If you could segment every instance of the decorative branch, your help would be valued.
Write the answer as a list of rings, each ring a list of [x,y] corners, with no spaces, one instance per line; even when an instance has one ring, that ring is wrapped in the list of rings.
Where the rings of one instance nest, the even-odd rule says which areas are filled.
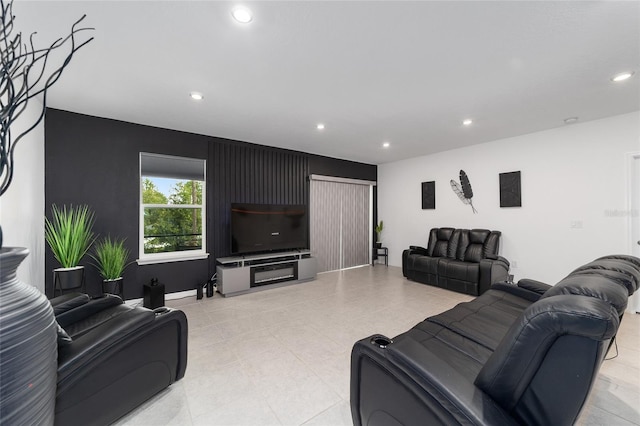
[[[79,42],[77,34],[95,29],[78,26],[86,18],[85,14],[72,25],[70,33],[66,37],[57,39],[46,48],[36,49],[34,43],[35,32],[30,35],[28,43],[23,42],[22,32],[12,35],[14,29],[13,0],[11,0],[5,5],[4,0],[0,0],[0,60],[2,65],[0,72],[0,196],[5,193],[12,181],[14,172],[14,152],[18,142],[43,120],[46,107],[47,90],[56,83],[71,60],[75,52],[91,41],[93,37]],[[24,131],[13,138],[11,127],[26,109],[30,100],[42,94],[42,108],[36,120]],[[68,52],[61,66],[56,68],[46,77],[48,68],[49,56],[53,51],[68,48]]]

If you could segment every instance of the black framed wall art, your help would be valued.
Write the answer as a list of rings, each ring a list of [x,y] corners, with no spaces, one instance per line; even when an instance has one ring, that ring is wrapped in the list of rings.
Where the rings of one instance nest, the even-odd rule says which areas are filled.
[[[435,181],[431,181],[429,182],[422,182],[422,210],[429,209],[436,209],[435,200]]]
[[[514,171],[516,172],[500,173],[499,175],[500,197],[500,207],[521,207],[521,171]]]

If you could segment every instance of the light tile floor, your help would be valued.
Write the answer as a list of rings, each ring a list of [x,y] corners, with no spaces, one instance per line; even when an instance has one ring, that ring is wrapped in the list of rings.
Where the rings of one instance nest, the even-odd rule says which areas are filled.
[[[460,302],[470,300],[468,296],[408,281],[403,278],[399,268],[379,266],[320,274],[316,281],[229,298],[218,295],[198,301],[194,298],[171,301],[168,305],[184,310],[189,320],[189,357],[185,378],[159,394],[119,421],[121,425],[351,425],[349,398],[350,349],[355,341],[375,333],[380,333],[392,337],[407,330],[425,318],[450,308]],[[604,362],[590,399],[577,423],[581,425],[640,425],[640,315],[626,314],[618,335],[618,357]]]

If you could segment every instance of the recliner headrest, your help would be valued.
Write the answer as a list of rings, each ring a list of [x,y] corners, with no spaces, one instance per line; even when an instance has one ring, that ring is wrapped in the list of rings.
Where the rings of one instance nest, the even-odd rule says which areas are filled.
[[[453,228],[439,228],[437,231],[437,239],[440,240],[444,240],[448,241],[450,239],[452,234],[454,230]]]
[[[606,260],[615,260],[622,261],[628,264],[633,267],[640,272],[640,258],[628,255],[619,254],[615,255],[611,255],[603,256],[595,261]]]
[[[123,300],[119,296],[108,294],[104,294],[104,295],[96,297],[86,301],[86,302],[66,311],[56,315],[56,318],[61,327],[68,331],[67,326],[79,320],[111,307],[123,304]]]
[[[573,271],[570,275],[586,274],[599,275],[609,278],[615,281],[626,288],[629,296],[635,292],[640,284],[640,271],[628,263],[619,260],[611,259],[606,260],[597,260],[582,266]]]
[[[55,304],[52,304],[54,311],[54,315],[57,316],[65,312],[85,304],[89,302],[90,298],[87,294],[81,293],[67,293],[69,294],[62,295],[54,299]]]
[[[469,240],[470,244],[484,244],[486,240],[490,233],[490,231],[485,229],[474,229],[469,231]]]
[[[501,233],[498,231],[492,231],[485,229],[475,229],[471,230],[461,230],[460,239],[460,243],[458,249],[457,259],[464,261],[477,263],[491,255],[497,255],[499,248],[499,240]]]
[[[454,232],[454,228],[432,228],[429,235],[429,240],[427,250],[427,255],[435,257],[446,257],[449,245],[449,241],[451,237]]]
[[[582,295],[597,298],[607,302],[616,310],[619,316],[623,314],[627,306],[628,298],[628,293],[625,287],[621,286],[609,277],[599,274],[582,273],[570,275],[553,286],[542,295],[540,300],[559,295]]]

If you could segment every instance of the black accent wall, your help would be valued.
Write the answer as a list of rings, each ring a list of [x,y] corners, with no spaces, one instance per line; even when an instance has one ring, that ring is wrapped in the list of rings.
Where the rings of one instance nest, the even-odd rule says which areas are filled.
[[[309,205],[309,175],[316,174],[376,181],[377,177],[377,166],[254,144],[106,119],[49,108],[46,112],[45,125],[45,203],[48,216],[52,205],[88,204],[96,213],[95,231],[101,235],[124,237],[134,259],[138,257],[139,219],[139,152],[146,152],[207,159],[207,250],[211,256],[206,260],[196,260],[139,266],[134,262],[124,273],[124,298],[142,298],[144,284],[154,277],[165,284],[167,293],[194,289],[198,283],[204,283],[215,271],[215,258],[229,255],[230,247],[229,224],[229,210],[231,202],[295,204]],[[82,263],[86,266],[87,293],[100,294],[101,279],[87,256]],[[53,294],[52,270],[59,266],[47,247],[45,265],[47,279],[45,289],[50,298]]]

